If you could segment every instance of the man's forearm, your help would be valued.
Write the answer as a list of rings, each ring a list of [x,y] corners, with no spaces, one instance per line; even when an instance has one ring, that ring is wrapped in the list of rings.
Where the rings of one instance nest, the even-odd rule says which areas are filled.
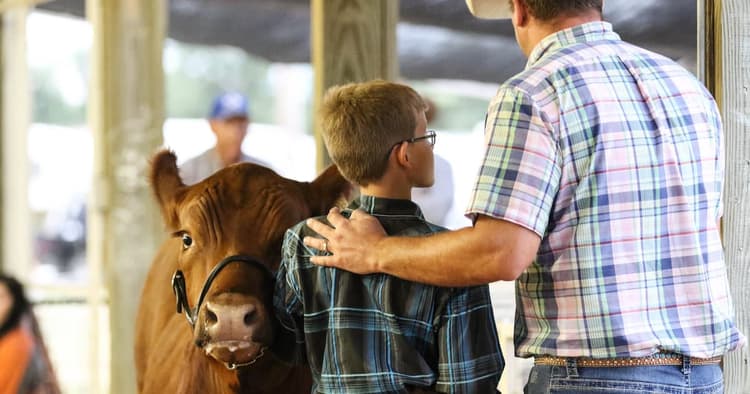
[[[515,280],[533,259],[533,255],[526,262],[522,256],[529,253],[518,253],[519,244],[503,241],[501,234],[493,234],[490,227],[484,228],[479,224],[474,227],[469,227],[454,231],[444,232],[422,237],[390,237],[382,238],[373,250],[374,263],[378,271],[390,274],[405,279],[440,286],[468,286],[488,283],[499,280]]]
[[[418,237],[388,237],[377,219],[356,209],[347,220],[334,207],[327,217],[330,225],[311,219],[306,224],[321,237],[304,237],[305,246],[333,253],[326,255],[311,256],[309,261],[319,265],[341,268],[358,274],[368,274],[376,272],[384,272],[405,279],[440,286],[465,286],[489,283],[498,280],[515,280],[534,259],[541,239],[537,234],[519,225],[506,221],[479,215],[473,227]]]

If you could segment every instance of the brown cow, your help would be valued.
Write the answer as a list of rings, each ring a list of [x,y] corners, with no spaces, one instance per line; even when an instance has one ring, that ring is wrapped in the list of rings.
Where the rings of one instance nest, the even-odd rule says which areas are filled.
[[[322,214],[342,199],[349,190],[349,185],[332,166],[311,183],[302,183],[283,178],[267,168],[248,163],[229,166],[194,186],[185,186],[179,176],[174,153],[162,150],[152,160],[151,183],[171,237],[163,243],[153,262],[144,287],[137,319],[135,356],[139,393],[310,393],[311,381],[308,367],[283,364],[274,352],[295,339],[279,336],[272,307],[273,275],[280,261],[281,244],[285,230],[307,217]],[[175,303],[184,314],[175,313]]]

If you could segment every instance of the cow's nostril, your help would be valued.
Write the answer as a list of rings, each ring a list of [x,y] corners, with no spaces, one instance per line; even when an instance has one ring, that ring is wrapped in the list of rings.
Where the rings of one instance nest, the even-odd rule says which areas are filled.
[[[251,325],[252,323],[255,319],[255,311],[250,311],[244,315],[244,324],[247,326]]]
[[[217,315],[212,311],[210,309],[206,309],[206,324],[209,325],[213,325],[217,323],[218,319]]]

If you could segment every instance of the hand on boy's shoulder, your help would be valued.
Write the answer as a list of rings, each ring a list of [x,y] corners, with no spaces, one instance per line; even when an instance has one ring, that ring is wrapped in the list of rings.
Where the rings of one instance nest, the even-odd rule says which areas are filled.
[[[308,236],[304,237],[303,242],[306,246],[319,250],[332,253],[325,256],[313,256],[310,261],[318,265],[335,267],[359,274],[368,274],[377,272],[375,261],[371,261],[372,249],[379,241],[387,236],[385,231],[379,221],[374,217],[359,209],[352,211],[349,218],[343,216],[340,208],[332,208],[326,218],[328,223],[314,219],[309,219],[306,223],[310,229],[317,233],[320,237]]]

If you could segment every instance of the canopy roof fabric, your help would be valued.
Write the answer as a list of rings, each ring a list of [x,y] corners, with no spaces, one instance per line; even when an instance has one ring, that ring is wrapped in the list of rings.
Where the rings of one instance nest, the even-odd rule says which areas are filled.
[[[491,21],[475,19],[469,12],[463,0],[400,0],[400,21],[397,34],[400,71],[403,77],[413,79],[441,78],[499,82],[520,70],[525,65],[525,59],[516,45],[510,20]],[[310,62],[310,0],[169,0],[169,36],[179,41],[212,45],[232,45],[274,62]],[[611,22],[623,39],[666,55],[693,69],[696,60],[697,18],[696,2],[685,0],[606,0],[604,14],[606,20]],[[83,16],[85,8],[85,0],[56,0],[40,5],[41,9]]]

